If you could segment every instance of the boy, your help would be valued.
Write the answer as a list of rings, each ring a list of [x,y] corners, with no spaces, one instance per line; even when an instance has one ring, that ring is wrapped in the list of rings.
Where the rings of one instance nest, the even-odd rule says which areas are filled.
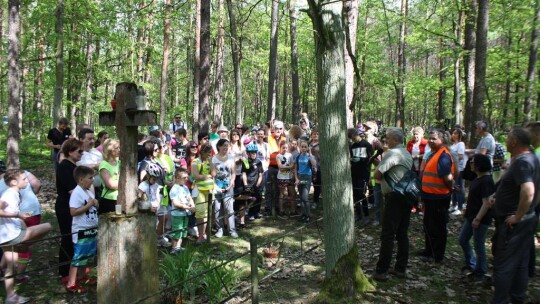
[[[21,201],[19,193],[20,189],[27,188],[28,181],[23,171],[18,169],[12,169],[5,172],[4,179],[9,188],[5,191],[0,199],[0,246],[4,252],[2,258],[1,265],[4,270],[6,295],[5,303],[26,303],[30,301],[30,298],[20,296],[15,293],[14,286],[14,280],[15,268],[18,258],[18,254],[17,250],[23,251],[28,247],[19,243],[41,238],[51,230],[50,224],[40,224],[27,228],[22,220],[24,220],[32,216],[32,212],[19,213],[19,206]]]
[[[175,175],[175,183],[169,194],[174,209],[171,211],[172,221],[172,254],[178,254],[184,249],[180,247],[182,243],[182,238],[187,237],[188,227],[188,216],[191,212],[195,212],[195,205],[189,190],[185,184],[189,176],[188,171],[184,168],[178,168]]]
[[[88,278],[84,278],[84,271],[89,259],[96,255],[97,244],[96,240],[98,220],[98,201],[95,197],[93,186],[94,171],[91,167],[79,166],[74,169],[74,178],[77,183],[77,187],[73,191],[71,195],[69,204],[72,217],[72,238],[74,245],[74,254],[69,273],[68,283],[66,285],[66,291],[73,293],[85,293],[87,289],[77,284],[77,281],[85,280],[89,284],[96,283]]]
[[[242,179],[244,187],[244,192],[254,196],[256,200],[254,205],[249,208],[249,220],[252,221],[262,216],[259,214],[261,207],[261,200],[262,202],[261,190],[260,188],[262,183],[263,177],[263,165],[257,156],[258,151],[258,147],[255,143],[251,143],[246,147],[246,151],[248,155],[248,160],[242,162]]]

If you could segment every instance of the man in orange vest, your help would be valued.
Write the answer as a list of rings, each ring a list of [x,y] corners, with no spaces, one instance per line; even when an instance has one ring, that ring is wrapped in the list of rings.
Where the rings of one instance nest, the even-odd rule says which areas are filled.
[[[265,173],[265,191],[266,211],[268,215],[272,215],[272,208],[275,208],[277,201],[278,194],[277,181],[277,175],[278,171],[277,162],[277,154],[279,154],[279,142],[288,140],[284,134],[284,123],[276,119],[273,123],[273,134],[268,135],[268,142],[270,157],[268,170]]]
[[[445,251],[448,231],[447,230],[447,224],[449,219],[448,210],[454,185],[453,180],[454,165],[450,153],[445,146],[444,131],[435,129],[430,132],[428,143],[431,149],[431,153],[428,158],[423,172],[421,173],[422,179],[422,197],[424,201],[424,216],[423,221],[425,236],[425,248],[421,255],[421,260],[429,263],[434,262],[439,263],[443,260]]]

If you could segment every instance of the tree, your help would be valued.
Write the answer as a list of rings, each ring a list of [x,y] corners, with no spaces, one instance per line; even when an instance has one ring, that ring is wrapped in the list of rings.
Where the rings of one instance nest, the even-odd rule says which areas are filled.
[[[395,85],[396,95],[396,114],[395,125],[398,127],[405,128],[405,79],[406,65],[405,48],[406,26],[408,0],[401,0],[401,17],[402,19],[400,25],[399,37],[398,56],[397,85]]]
[[[201,5],[201,13],[200,22],[201,26],[200,43],[200,62],[199,106],[199,122],[201,130],[208,132],[209,128],[208,118],[209,110],[210,73],[210,57],[211,53],[210,48],[210,4],[210,0],[202,0]]]
[[[473,97],[475,78],[475,64],[476,34],[475,27],[476,29],[477,0],[464,0],[464,6],[466,9],[465,24],[464,57],[465,92],[465,108],[464,125],[466,130],[471,130],[475,129],[475,122],[473,116],[474,109],[473,104]],[[471,139],[469,136],[469,143]],[[472,136],[471,132],[468,133]]]
[[[163,54],[161,74],[160,99],[160,113],[159,126],[165,126],[166,106],[167,80],[167,76],[169,60],[169,53],[171,20],[170,16],[172,8],[171,0],[166,0],[165,3],[164,29],[163,42]]]
[[[358,96],[355,96],[354,87],[359,85],[360,77],[357,64],[356,55],[356,42],[357,32],[358,10],[358,0],[348,0],[344,2],[344,8],[343,13],[345,34],[345,51],[346,85],[347,111],[347,127],[353,127],[354,123],[354,112]]]
[[[59,118],[63,116],[62,103],[63,99],[64,81],[64,47],[63,45],[64,41],[63,37],[64,17],[64,0],[58,0],[57,4],[56,13],[56,23],[55,27],[56,41],[56,69],[55,71],[56,79],[54,97],[54,105],[52,113],[53,115],[53,123],[58,123]]]
[[[243,119],[243,115],[242,86],[242,82],[240,64],[240,45],[237,32],[235,15],[232,4],[232,0],[227,0],[227,7],[229,16],[230,30],[230,40],[232,52],[232,56],[234,73],[235,82],[236,112],[236,123],[242,123]]]
[[[279,15],[279,0],[272,0],[271,27],[270,49],[269,58],[268,88],[266,121],[274,119],[275,115],[277,100],[277,81],[278,77],[277,66],[278,37]]]
[[[288,4],[289,10],[290,23],[291,59],[291,74],[292,96],[292,121],[295,122],[299,120],[300,116],[299,84],[298,61],[298,51],[297,34],[296,23],[297,15],[296,0],[289,0]]]
[[[224,25],[225,13],[224,0],[219,0],[219,20],[217,40],[217,45],[216,64],[215,75],[216,73],[214,88],[214,93],[213,110],[212,121],[219,121],[221,124],[221,119],[223,111],[224,95],[223,97],[224,85]]]
[[[345,88],[344,33],[341,15],[343,5],[341,1],[325,0],[319,1],[309,0],[309,15],[312,20],[315,38],[315,50],[317,73],[317,91],[318,117],[320,121],[320,142],[322,173],[323,188],[328,204],[324,209],[325,260],[326,280],[320,297],[340,295],[346,299],[372,287],[364,276],[358,262],[357,250],[355,246],[352,189],[346,132],[346,108],[347,104]]]
[[[19,168],[19,152],[20,130],[19,123],[20,101],[19,63],[20,49],[19,42],[20,20],[20,4],[18,0],[8,0],[8,82],[8,127],[7,150],[7,168]]]
[[[538,37],[539,35],[537,25],[538,27],[538,21],[540,18],[540,0],[535,0],[535,12],[533,21],[532,26],[531,36],[531,40],[529,52],[529,58],[527,74],[527,83],[525,92],[526,96],[524,105],[525,123],[529,122],[531,120],[532,98],[533,93],[534,95],[535,81],[536,67],[538,48]]]
[[[484,104],[486,93],[486,73],[487,51],[487,38],[489,14],[489,0],[478,0],[478,13],[476,31],[476,45],[475,68],[475,79],[473,97],[473,121],[477,121],[485,119],[484,116]],[[471,132],[471,137],[470,146],[476,146],[477,141],[478,139],[475,132]]]
[[[200,56],[201,40],[201,0],[196,0],[195,17],[195,39],[194,50],[193,75],[193,110],[192,119],[193,117],[192,130],[193,138],[197,138],[200,129],[199,116],[199,101],[200,79],[200,72],[201,60]]]

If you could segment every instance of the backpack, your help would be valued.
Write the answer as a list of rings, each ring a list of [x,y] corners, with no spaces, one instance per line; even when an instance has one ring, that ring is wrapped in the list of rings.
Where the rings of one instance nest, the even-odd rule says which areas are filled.
[[[420,181],[418,175],[415,171],[411,170],[407,170],[403,177],[397,182],[392,181],[390,177],[386,174],[384,174],[385,179],[388,184],[393,190],[393,191],[402,195],[406,198],[408,202],[412,204],[412,203],[417,202],[421,192]]]

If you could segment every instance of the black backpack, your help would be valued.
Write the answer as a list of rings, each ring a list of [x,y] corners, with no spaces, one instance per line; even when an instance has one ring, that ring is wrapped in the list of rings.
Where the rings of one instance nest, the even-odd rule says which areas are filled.
[[[386,174],[384,174],[385,179],[388,184],[393,190],[393,191],[402,195],[406,198],[409,203],[413,203],[418,201],[418,197],[420,196],[421,190],[420,180],[418,175],[415,171],[411,170],[407,170],[404,176],[397,182],[392,181],[390,177]]]

